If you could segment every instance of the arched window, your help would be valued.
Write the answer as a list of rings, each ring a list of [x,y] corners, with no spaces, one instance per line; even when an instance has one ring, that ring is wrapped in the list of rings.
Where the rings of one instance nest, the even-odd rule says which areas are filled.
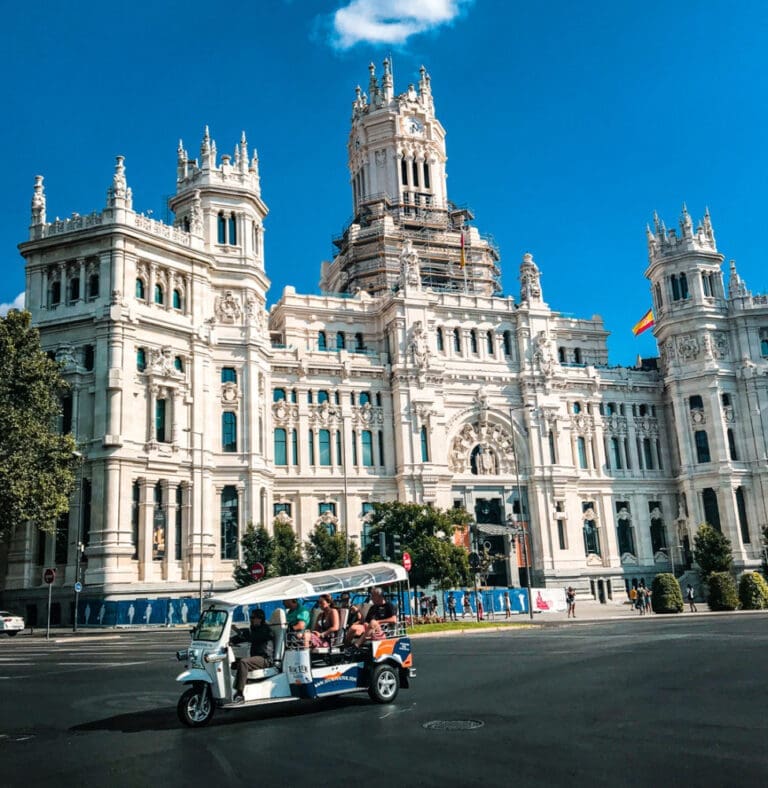
[[[444,339],[442,327],[438,327],[436,331],[436,337],[437,349],[440,353],[444,351]]]
[[[53,305],[58,305],[61,300],[61,285],[60,281],[55,281],[51,283],[50,294],[50,303],[53,307]],[[768,352],[765,354],[768,355]]]
[[[321,351],[327,350],[327,346],[326,333],[323,331],[319,331],[317,339],[317,349]]]
[[[505,357],[511,357],[512,353],[512,336],[510,331],[506,330],[503,334],[503,341],[504,353]]]
[[[689,297],[689,293],[686,274],[682,272],[679,277],[680,289],[680,296],[683,301]]]
[[[320,429],[318,438],[319,458],[319,465],[324,466],[331,466],[331,446],[330,431],[326,429]]]
[[[735,494],[737,506],[737,511],[739,522],[742,541],[745,544],[750,544],[751,542],[745,497],[744,492],[744,488],[740,486],[735,490]]]
[[[91,274],[88,280],[88,299],[96,299],[99,295],[100,283],[100,279],[99,274]]]
[[[217,222],[217,237],[218,243],[222,245],[226,243],[226,220],[223,212],[219,212]]]
[[[762,357],[768,357],[768,329],[760,329],[760,352]]]
[[[494,336],[492,331],[486,331],[486,351],[489,356],[494,356]]]
[[[703,401],[701,395],[693,395],[689,397],[689,407],[690,411],[700,410],[703,409]]]
[[[321,404],[329,401],[329,394],[327,390],[319,390],[317,394],[317,404]]]
[[[80,294],[80,281],[79,277],[73,277],[69,282],[69,290],[68,301],[73,302],[79,300]]]
[[[188,217],[184,217],[182,221],[182,227],[183,231],[189,233],[190,231],[190,221]]]
[[[336,337],[336,346],[337,350],[345,349],[346,345],[345,344],[345,336],[344,332],[337,332]]]
[[[610,439],[611,453],[611,461],[614,469],[621,470],[623,466],[622,461],[620,443],[618,438],[613,437]]]
[[[572,408],[572,412],[577,415],[581,413],[582,407],[579,401],[573,403]]]
[[[223,367],[221,373],[221,383],[227,383],[229,382],[237,384],[237,374],[235,369],[231,367]]]
[[[709,463],[711,459],[708,442],[708,436],[706,430],[697,430],[694,434],[695,438],[696,454],[698,463]]]
[[[235,214],[231,214],[229,218],[229,237],[228,241],[230,245],[237,245],[237,227],[236,218]]]
[[[677,276],[678,275],[672,274],[670,278],[671,287],[672,291],[672,300],[676,301],[680,300],[680,288]]]
[[[373,457],[373,448],[372,433],[368,430],[361,431],[362,461],[363,466],[370,467],[374,466]]]
[[[184,367],[183,360],[180,356],[175,356],[174,361],[174,367],[177,371],[182,372],[184,371]]]
[[[181,291],[178,289],[174,289],[172,296],[172,305],[174,309],[182,310],[182,304]]]
[[[154,290],[154,302],[160,305],[164,304],[164,292],[163,288],[160,284],[156,284]]]
[[[577,365],[582,363],[582,353],[580,348],[574,348],[574,361]]]
[[[286,395],[285,389],[281,388],[274,388],[273,391],[273,402],[285,401]]]
[[[146,368],[146,353],[145,349],[140,347],[136,352],[136,366],[138,371],[143,372]]]
[[[376,392],[375,397],[375,403],[377,407],[381,407],[382,405],[382,399],[381,394],[380,392]]]
[[[365,350],[364,338],[362,333],[359,332],[355,334],[355,352],[361,352]]]
[[[429,450],[428,435],[426,426],[422,426],[420,431],[421,449],[421,458],[422,462],[430,462]]]
[[[478,349],[477,333],[474,329],[470,331],[470,345],[472,355],[477,355]]]
[[[236,560],[238,556],[238,536],[239,506],[237,490],[235,486],[229,485],[223,488],[221,496],[221,560]]]
[[[274,461],[276,466],[287,466],[287,461],[286,430],[283,428],[275,428],[274,433]]]
[[[453,331],[453,340],[454,352],[461,354],[461,338],[460,331],[457,327]]]
[[[135,282],[135,297],[138,299],[145,300],[146,296],[145,285],[143,279],[137,278]]]
[[[231,411],[226,411],[222,413],[222,451],[230,453],[237,451],[237,418],[235,413]]]
[[[425,189],[430,189],[430,176],[429,163],[426,161],[424,161],[423,166],[423,175],[424,173],[423,181],[423,185]]]
[[[738,461],[738,455],[735,440],[735,436],[733,430],[729,428],[727,431],[727,435],[729,450],[730,459],[733,461]]]
[[[367,405],[365,404],[370,404],[370,392],[364,391],[359,393],[358,401],[360,406]]]
[[[702,491],[702,503],[704,511],[704,520],[717,530],[721,532],[721,525],[719,513],[719,505],[716,491],[712,488],[704,488]]]
[[[558,360],[561,364],[566,362],[566,353],[565,348],[561,346],[562,347],[558,347]]]

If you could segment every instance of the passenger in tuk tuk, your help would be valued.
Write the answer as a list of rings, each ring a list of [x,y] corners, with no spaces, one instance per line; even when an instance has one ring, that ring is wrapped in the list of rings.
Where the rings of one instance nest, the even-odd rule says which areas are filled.
[[[314,628],[309,634],[309,645],[314,648],[324,648],[330,646],[339,630],[340,622],[340,618],[338,610],[332,607],[332,598],[330,594],[322,594],[318,600],[318,606],[321,611]]]
[[[291,599],[286,599],[283,604],[287,611],[286,616],[287,631],[289,638],[288,643],[291,645],[306,645],[306,637],[304,633],[308,632],[310,621],[310,611],[301,604],[298,599],[293,598]]]
[[[347,609],[346,627],[350,627],[354,624],[362,623],[362,614],[358,606],[351,602],[349,592],[343,592],[340,597],[339,604],[339,609]]]
[[[377,587],[371,590],[371,597],[372,603],[365,617],[365,623],[360,623],[350,626],[347,635],[347,643],[359,647],[367,640],[375,640],[382,639],[385,635],[383,626],[389,624],[395,624],[397,619],[394,607],[385,597],[381,588]]]
[[[247,680],[248,671],[268,668],[272,663],[272,657],[274,642],[274,634],[272,628],[266,623],[264,610],[255,608],[250,615],[250,628],[246,631],[240,630],[230,642],[234,645],[244,642],[250,642],[250,656],[237,660],[237,673],[235,688],[234,702],[243,702],[243,693]]]

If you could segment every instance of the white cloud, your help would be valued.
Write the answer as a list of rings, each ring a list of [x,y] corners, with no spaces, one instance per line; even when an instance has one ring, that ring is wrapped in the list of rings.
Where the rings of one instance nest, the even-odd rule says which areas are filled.
[[[10,309],[24,309],[25,303],[25,293],[21,292],[13,301],[12,303],[0,303],[0,316],[5,316]]]
[[[333,43],[337,48],[346,49],[362,42],[377,44],[402,44],[411,36],[428,31],[450,23],[460,16],[462,10],[474,0],[352,0],[333,14]]]

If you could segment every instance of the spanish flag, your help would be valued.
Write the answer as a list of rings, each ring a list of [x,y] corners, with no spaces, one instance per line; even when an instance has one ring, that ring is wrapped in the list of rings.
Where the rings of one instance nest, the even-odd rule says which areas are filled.
[[[464,232],[462,228],[460,238],[460,266],[463,270],[466,264],[465,251],[465,241]]]
[[[636,337],[646,330],[654,325],[655,321],[652,309],[649,309],[645,314],[635,325],[632,329],[632,332]]]

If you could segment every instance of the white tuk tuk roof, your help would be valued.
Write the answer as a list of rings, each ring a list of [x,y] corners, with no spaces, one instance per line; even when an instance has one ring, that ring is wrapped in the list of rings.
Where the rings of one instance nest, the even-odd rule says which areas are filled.
[[[346,567],[323,571],[273,578],[254,583],[226,593],[216,595],[206,600],[206,604],[233,606],[258,604],[285,599],[310,597],[325,593],[335,594],[344,591],[378,586],[407,579],[407,573],[401,565],[387,562],[379,562],[370,564]]]

